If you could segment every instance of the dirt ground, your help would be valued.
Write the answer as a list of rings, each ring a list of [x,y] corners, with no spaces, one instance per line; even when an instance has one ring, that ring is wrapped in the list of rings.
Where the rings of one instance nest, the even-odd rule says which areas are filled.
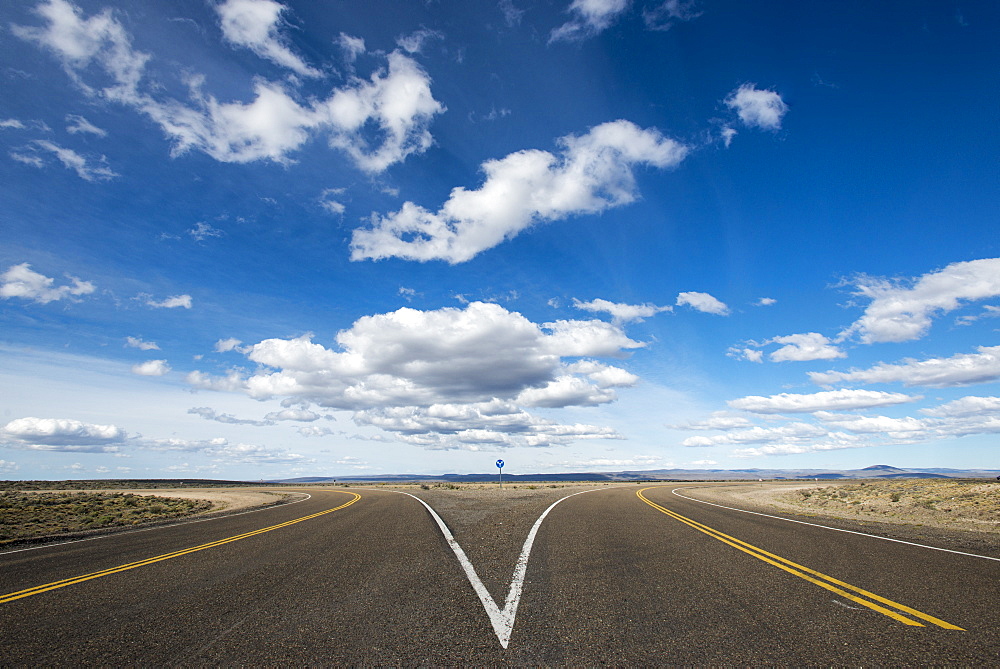
[[[213,504],[208,513],[224,512],[229,513],[272,504],[283,500],[290,495],[286,493],[240,488],[158,488],[156,489],[89,489],[85,492],[97,493],[104,492],[189,499],[207,500]],[[25,491],[28,492],[79,492],[76,490],[57,490]]]

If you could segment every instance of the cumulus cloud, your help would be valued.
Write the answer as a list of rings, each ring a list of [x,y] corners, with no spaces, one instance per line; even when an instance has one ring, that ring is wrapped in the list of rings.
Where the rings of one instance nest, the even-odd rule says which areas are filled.
[[[757,306],[770,306],[776,304],[777,300],[773,298],[767,297],[762,297],[754,304]]]
[[[241,340],[234,338],[229,338],[225,339],[221,339],[216,342],[213,350],[220,353],[225,352],[234,351],[244,352],[244,350],[240,348]]]
[[[752,427],[752,423],[746,418],[742,416],[734,415],[724,411],[715,412],[706,419],[699,421],[690,421],[684,424],[669,425],[668,427],[675,429],[692,430],[731,430]]]
[[[976,353],[958,354],[948,358],[932,358],[921,360],[906,358],[901,363],[880,363],[865,370],[810,372],[809,377],[816,385],[827,386],[842,383],[859,383],[866,384],[899,382],[907,386],[952,387],[1000,381],[1000,346],[989,347],[979,346]]]
[[[498,400],[488,402],[465,404],[438,404],[427,407],[391,407],[361,411],[354,418],[359,425],[371,425],[395,434],[398,440],[433,450],[448,450],[452,449],[479,450],[518,446],[541,447],[568,444],[580,439],[621,439],[621,435],[611,428],[582,424],[564,425],[529,414],[512,403]]]
[[[398,50],[387,55],[388,71],[377,71],[367,80],[352,78],[324,99],[304,99],[286,84],[256,79],[252,102],[222,102],[204,90],[204,76],[188,75],[189,101],[167,98],[159,87],[142,82],[149,55],[133,50],[130,37],[110,9],[86,19],[80,9],[65,0],[49,0],[35,9],[45,23],[42,27],[12,26],[14,35],[37,44],[54,54],[74,81],[89,94],[119,103],[148,116],[173,142],[173,156],[196,149],[221,162],[245,163],[264,159],[287,165],[290,156],[315,134],[326,133],[330,146],[345,151],[358,168],[371,173],[380,172],[413,153],[425,151],[433,142],[428,127],[433,117],[445,109],[431,94],[429,77],[414,60]],[[231,0],[219,6],[227,38],[303,74],[315,73],[284,46],[275,30],[284,6],[268,0]],[[102,88],[90,87],[83,79],[96,64],[113,82]],[[98,168],[90,168],[91,177],[102,178]]]
[[[169,297],[161,301],[157,301],[151,298],[147,298],[145,303],[149,306],[156,308],[180,308],[191,309],[193,301],[191,296],[185,294],[176,296]]]
[[[729,310],[728,306],[708,293],[696,292],[683,292],[678,294],[676,301],[676,305],[681,306],[689,306],[701,312],[719,315],[729,315]]]
[[[126,337],[126,346],[142,350],[160,350],[160,347],[154,342],[147,342],[139,338],[128,336],[130,337]]]
[[[272,0],[227,0],[215,7],[220,19],[220,25],[224,36],[231,44],[248,48],[259,56],[306,77],[318,77],[321,73],[308,65],[290,49],[285,38],[279,31],[282,26],[281,15],[289,8]]]
[[[615,323],[639,322],[658,313],[672,311],[672,306],[658,306],[648,303],[637,305],[633,305],[621,303],[614,303],[600,298],[587,302],[583,302],[573,297],[574,308],[594,312],[605,312],[611,315]]]
[[[790,361],[806,361],[847,357],[845,353],[839,349],[826,337],[818,333],[812,332],[775,337],[767,342],[780,344],[784,346],[769,354],[769,359],[775,362]]]
[[[921,412],[932,416],[954,418],[988,415],[1000,415],[1000,397],[985,396],[968,396],[931,408],[922,409]]]
[[[0,472],[7,473],[13,472],[19,469],[19,467],[16,462],[0,459]]]
[[[862,439],[855,435],[848,435],[841,433],[831,433],[826,440],[808,443],[775,443],[757,447],[737,449],[733,450],[730,455],[739,458],[751,458],[775,455],[781,456],[836,450],[871,447],[879,444]]]
[[[26,417],[13,420],[5,425],[0,432],[0,437],[7,446],[32,450],[78,452],[117,452],[127,437],[125,430],[115,425],[90,424],[71,419],[61,419]]]
[[[779,94],[773,91],[757,89],[755,84],[744,84],[730,94],[725,100],[725,104],[736,112],[741,121],[749,127],[756,127],[768,130],[776,130],[780,129],[783,117],[788,112],[788,107]]]
[[[322,417],[314,412],[304,409],[287,408],[280,411],[270,412],[265,415],[265,419],[271,421],[284,421],[307,422],[312,422],[317,420]]]
[[[828,430],[811,423],[797,422],[780,426],[767,428],[755,426],[745,430],[733,430],[719,435],[690,437],[683,440],[682,445],[686,447],[707,447],[723,445],[766,443],[778,441],[789,443],[803,443],[829,436]]]
[[[134,365],[131,369],[132,373],[144,376],[163,376],[171,371],[171,367],[168,365],[166,360],[151,360]]]
[[[869,416],[850,414],[843,414],[820,411],[813,415],[827,425],[856,434],[883,434],[895,440],[902,440],[923,439],[931,434],[931,425],[925,420],[910,417],[894,418],[883,416]]]
[[[549,38],[549,43],[561,41],[572,41],[584,39],[598,34],[606,29],[622,14],[629,8],[629,0],[573,0],[567,11],[572,18],[552,31]]]
[[[45,276],[30,269],[30,263],[23,263],[11,267],[0,276],[0,298],[4,299],[17,298],[28,300],[41,304],[93,293],[96,288],[93,283],[70,276],[71,285],[54,286],[55,279]]]
[[[523,150],[481,165],[486,178],[479,190],[453,189],[447,202],[436,213],[407,201],[399,211],[386,215],[373,215],[370,228],[354,230],[351,260],[376,259],[395,257],[422,261],[441,259],[453,264],[467,261],[479,253],[515,236],[533,224],[564,219],[570,215],[593,214],[630,203],[637,198],[633,168],[642,165],[664,168],[676,166],[687,155],[688,147],[663,136],[657,129],[642,129],[628,121],[620,120],[595,126],[584,136],[565,136],[559,140],[560,156],[542,150]]]
[[[820,392],[809,394],[796,394],[784,393],[768,396],[748,396],[726,402],[731,408],[761,414],[798,413],[810,413],[815,411],[860,409],[901,404],[915,401],[922,398],[901,393],[850,389]]]
[[[205,419],[225,424],[248,425],[261,427],[274,425],[274,421],[266,418],[265,420],[243,419],[237,418],[231,414],[219,413],[209,407],[196,407],[188,410],[187,413],[200,416]]]
[[[871,300],[862,317],[841,334],[842,338],[857,334],[864,343],[911,341],[923,337],[930,328],[933,316],[957,310],[965,303],[1000,296],[1000,258],[991,258],[950,264],[941,270],[926,274],[913,280],[890,280],[863,275],[853,278],[856,296]]]
[[[247,378],[234,371],[222,379],[194,372],[187,378],[194,387],[243,392],[259,400],[282,397],[330,408],[356,410],[355,421],[408,435],[407,441],[432,448],[451,448],[456,443],[540,444],[561,442],[590,435],[617,435],[603,428],[562,426],[526,414],[520,406],[551,407],[590,406],[615,400],[613,388],[631,386],[639,379],[627,371],[595,361],[594,357],[621,357],[644,345],[628,338],[617,326],[601,321],[559,321],[538,325],[493,303],[474,302],[461,309],[453,308],[425,311],[405,308],[389,313],[363,317],[335,337],[340,351],[313,342],[312,334],[292,339],[268,339],[248,348],[247,357],[261,367]],[[420,421],[428,433],[408,431],[398,427],[403,419]],[[451,427],[439,429],[451,436],[443,441],[429,433],[430,425],[450,423]],[[513,440],[490,435],[517,431],[524,439]],[[454,426],[467,414],[473,417],[463,429]],[[524,425],[532,426],[533,433],[524,433]]]

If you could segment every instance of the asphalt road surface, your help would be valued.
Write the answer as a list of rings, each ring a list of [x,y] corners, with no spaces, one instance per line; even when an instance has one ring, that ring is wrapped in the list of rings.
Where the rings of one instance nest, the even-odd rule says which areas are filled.
[[[852,665],[921,664],[1000,665],[1000,561],[887,541],[713,506],[674,494],[710,499],[711,489],[689,490],[673,485],[608,487],[562,499],[560,490],[473,512],[444,503],[446,491],[418,493],[435,512],[411,496],[376,490],[311,490],[304,501],[235,516],[0,554],[0,665],[219,665],[706,664]]]

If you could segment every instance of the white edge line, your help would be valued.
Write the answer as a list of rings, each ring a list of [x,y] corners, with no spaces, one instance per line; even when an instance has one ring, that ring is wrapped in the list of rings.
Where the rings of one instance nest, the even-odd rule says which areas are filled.
[[[47,543],[36,546],[6,551],[0,551],[0,558],[16,553],[43,549],[72,544],[127,535],[142,532],[163,529],[204,522],[214,521],[267,510],[306,501],[312,497],[309,493],[289,492],[287,494],[307,495],[301,499],[279,504],[274,504],[241,512],[216,516],[211,518],[194,519],[168,524],[110,533],[96,536],[55,543]]]
[[[878,539],[898,543],[939,551],[1000,562],[1000,558],[947,549],[888,537],[821,525],[768,514],[730,507],[690,497],[677,492],[681,488],[677,488],[670,491],[677,496],[692,501],[734,511],[771,518],[804,525]]]
[[[480,599],[501,645],[505,650],[508,646],[513,629],[529,558],[535,537],[540,526],[550,511],[561,502],[569,498],[584,493],[612,489],[607,487],[603,487],[576,492],[559,499],[548,507],[538,518],[530,530],[516,564],[504,609],[501,611],[479,577],[465,553],[441,518],[429,504],[417,496],[401,491],[389,491],[409,496],[417,500],[430,512],[459,561],[470,582]]]

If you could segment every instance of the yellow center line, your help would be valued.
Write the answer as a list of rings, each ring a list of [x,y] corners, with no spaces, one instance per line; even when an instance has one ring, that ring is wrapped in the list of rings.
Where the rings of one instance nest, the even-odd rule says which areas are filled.
[[[945,629],[965,631],[962,628],[929,615],[798,564],[792,561],[769,552],[672,511],[646,498],[643,493],[652,488],[645,488],[636,492],[637,496],[645,503],[663,513],[712,537],[774,566],[905,624],[912,626],[922,626],[924,624],[874,602],[878,602]],[[845,591],[849,590],[875,601],[869,601]]]
[[[335,491],[353,495],[353,499],[339,506],[282,523],[196,546],[87,574],[34,587],[0,596],[0,604],[31,596],[109,575],[145,566],[173,558],[223,545],[306,521],[346,508],[361,499],[360,494],[344,491]]]

